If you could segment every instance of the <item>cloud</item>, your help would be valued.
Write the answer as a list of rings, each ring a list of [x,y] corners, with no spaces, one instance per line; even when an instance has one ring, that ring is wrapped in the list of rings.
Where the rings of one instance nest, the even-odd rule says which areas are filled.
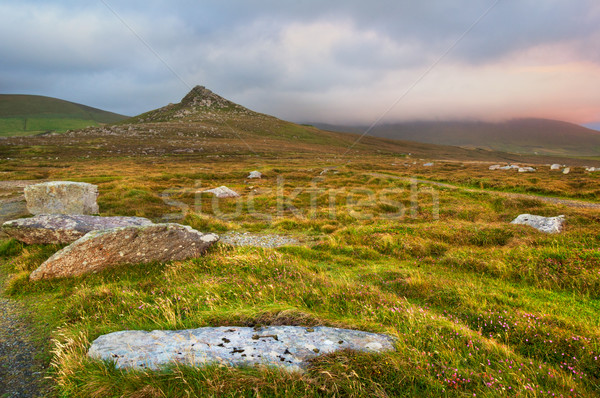
[[[179,100],[193,86],[200,83],[245,106],[297,121],[373,120],[399,97],[494,1],[454,1],[434,0],[426,2],[381,0],[370,2],[347,0],[284,2],[272,0],[226,1],[159,0],[118,2],[105,0],[109,7],[100,2],[24,0],[0,5],[0,91],[54,96],[126,114],[136,114]],[[566,119],[585,123],[600,120],[600,102],[593,83],[599,81],[600,4],[591,0],[546,0],[500,1],[413,90],[388,116],[392,119],[438,117],[472,117],[493,118],[525,112],[534,117],[557,112]],[[127,23],[126,27],[109,8]]]

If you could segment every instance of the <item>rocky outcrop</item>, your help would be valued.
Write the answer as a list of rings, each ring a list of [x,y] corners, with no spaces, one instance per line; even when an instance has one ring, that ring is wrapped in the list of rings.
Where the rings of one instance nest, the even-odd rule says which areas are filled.
[[[542,232],[549,233],[560,233],[564,227],[565,219],[563,215],[556,217],[545,217],[536,215],[526,214],[521,214],[510,223],[515,224],[527,225],[537,229]]]
[[[151,225],[153,222],[145,218],[137,217],[105,217],[85,215],[38,215],[31,218],[24,218],[5,222],[2,226],[3,232],[13,238],[28,244],[64,244],[73,242],[82,237],[89,232],[97,230],[103,230],[120,227],[133,226],[144,226]]]
[[[203,191],[201,192],[204,193],[210,193],[214,195],[218,198],[228,198],[239,197],[240,195],[236,192],[225,186],[220,187]]]
[[[199,256],[211,245],[219,240],[218,236],[214,234],[203,234],[189,227],[176,224],[153,224],[149,226],[125,227],[90,232],[70,245],[57,252],[47,260],[37,269],[31,273],[30,279],[34,280],[75,276],[98,271],[124,264],[136,264],[154,262],[165,262],[175,260],[182,260]]]
[[[94,214],[98,213],[98,206],[96,202],[98,195],[98,191],[97,186],[87,183],[64,181],[55,181],[32,185],[25,187],[24,192],[28,210],[32,214]]]
[[[98,337],[91,345],[88,354],[92,358],[114,361],[117,368],[145,368],[156,369],[169,364],[178,363],[197,366],[212,363],[220,363],[233,366],[261,364],[280,367],[294,371],[302,371],[308,364],[308,360],[317,356],[344,349],[372,352],[380,352],[394,349],[394,339],[390,336],[359,331],[325,327],[272,326],[259,329],[244,327],[208,327],[195,329],[174,331],[120,331]]]

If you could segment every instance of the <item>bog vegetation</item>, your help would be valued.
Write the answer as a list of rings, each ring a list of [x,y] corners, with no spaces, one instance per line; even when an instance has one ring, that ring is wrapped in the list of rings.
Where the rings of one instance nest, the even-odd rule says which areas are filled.
[[[573,208],[536,199],[519,199],[497,195],[494,191],[514,191],[595,201],[600,191],[600,176],[577,171],[568,176],[543,170],[531,175],[492,172],[480,163],[440,162],[426,169],[409,157],[379,155],[321,160],[307,156],[276,157],[179,155],[168,157],[76,158],[57,161],[22,159],[2,160],[3,179],[40,179],[84,181],[99,185],[100,215],[136,215],[159,221],[167,217],[202,231],[221,233],[232,230],[293,235],[304,244],[271,249],[217,245],[201,258],[173,263],[123,267],[93,275],[32,283],[27,275],[60,247],[49,245],[25,245],[12,240],[1,241],[2,272],[11,276],[5,293],[33,308],[37,336],[44,341],[55,394],[62,397],[302,396],[565,396],[595,397],[600,388],[600,210]],[[188,367],[178,364],[161,371],[121,371],[110,363],[87,359],[89,342],[102,334],[125,329],[184,329],[213,325],[334,325],[397,336],[396,351],[377,355],[345,351],[315,359],[303,375],[269,368]],[[528,227],[508,224],[521,212],[549,216],[565,214],[569,223],[564,233],[548,236]],[[223,184],[241,193],[243,197],[216,202],[195,192]],[[471,191],[411,183],[406,177],[440,180],[479,190]],[[264,176],[261,180],[245,180],[249,170],[260,170]]]

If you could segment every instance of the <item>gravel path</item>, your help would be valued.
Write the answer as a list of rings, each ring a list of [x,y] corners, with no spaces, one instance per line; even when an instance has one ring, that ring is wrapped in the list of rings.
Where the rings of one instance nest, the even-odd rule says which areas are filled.
[[[47,396],[48,388],[44,378],[45,369],[41,361],[35,359],[35,354],[40,350],[32,340],[27,319],[25,308],[19,303],[0,295],[0,397],[4,398],[39,397]],[[0,282],[3,287],[7,276],[0,272]]]
[[[418,183],[431,185],[445,188],[462,190],[468,192],[482,193],[480,192],[512,198],[540,200],[541,201],[554,204],[559,204],[575,208],[585,208],[600,209],[600,203],[589,202],[569,199],[563,199],[551,197],[517,193],[505,192],[481,189],[470,188],[466,188],[450,184],[427,180],[404,177],[381,173],[368,173],[368,175],[375,177],[397,179],[407,181],[414,181]]]
[[[290,237],[271,234],[254,234],[246,232],[245,233],[233,232],[229,232],[220,236],[220,242],[223,243],[235,246],[249,246],[267,248],[274,248],[289,245],[299,245],[300,241]]]

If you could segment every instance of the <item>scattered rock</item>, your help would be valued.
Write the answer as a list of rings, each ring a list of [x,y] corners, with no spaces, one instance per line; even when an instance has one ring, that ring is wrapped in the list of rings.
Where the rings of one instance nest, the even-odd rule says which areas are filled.
[[[218,241],[219,237],[214,234],[203,234],[189,227],[176,224],[153,224],[148,226],[130,226],[90,232],[53,255],[30,275],[30,279],[34,280],[74,276],[95,272],[123,264],[136,264],[154,262],[164,262],[176,260],[182,260],[199,256],[211,245]]]
[[[515,224],[527,225],[537,229],[542,232],[549,233],[560,233],[564,226],[565,218],[563,214],[557,217],[546,217],[535,215],[525,214],[521,214],[515,219],[510,223]]]
[[[38,215],[31,218],[24,218],[5,222],[2,226],[2,230],[9,236],[23,242],[30,244],[59,244],[70,243],[80,238],[90,231],[107,229],[130,226],[144,226],[154,224],[149,219],[138,217],[105,217],[85,215]]]
[[[425,167],[430,167],[434,166],[434,163],[428,162],[430,163],[426,163],[422,165]]]
[[[338,169],[334,168],[325,168],[318,174],[320,175],[324,175],[331,171],[334,174],[338,174]]]
[[[590,172],[600,171],[600,168],[592,167],[585,167],[585,171]]]
[[[550,170],[559,170],[563,167],[559,164],[552,164],[550,168]]]
[[[218,198],[228,198],[239,197],[240,195],[236,192],[225,186],[220,187],[203,191],[201,192],[204,193],[211,193],[217,197]]]
[[[567,167],[563,170],[563,174],[565,174],[565,175],[570,173],[570,169],[571,168]]]
[[[249,246],[267,248],[273,248],[291,245],[300,245],[299,241],[293,238],[280,235],[268,234],[254,234],[246,232],[244,233],[234,232],[230,232],[220,236],[220,242],[223,243],[235,246]]]
[[[93,342],[87,355],[93,358],[114,361],[117,368],[156,369],[167,364],[180,363],[197,366],[215,362],[232,366],[267,365],[280,367],[293,371],[302,371],[308,364],[308,360],[317,356],[344,349],[349,349],[377,353],[394,349],[394,339],[390,336],[359,331],[326,327],[272,326],[256,330],[249,327],[207,327],[195,329],[175,331],[121,331],[100,336]]]
[[[26,186],[24,191],[27,207],[30,213],[35,214],[94,214],[98,213],[98,206],[96,202],[98,194],[98,190],[96,185],[86,183],[65,181],[55,181]]]
[[[535,172],[536,170],[535,168],[531,167],[522,167],[518,168],[518,170],[519,173],[531,172]]]
[[[262,178],[262,173],[261,173],[258,171],[251,171],[248,176],[247,178],[249,179],[253,179],[258,178],[258,179]]]
[[[493,166],[489,166],[489,170],[497,170],[501,168],[501,166],[499,165],[491,165]]]

